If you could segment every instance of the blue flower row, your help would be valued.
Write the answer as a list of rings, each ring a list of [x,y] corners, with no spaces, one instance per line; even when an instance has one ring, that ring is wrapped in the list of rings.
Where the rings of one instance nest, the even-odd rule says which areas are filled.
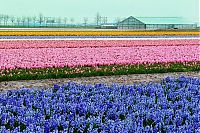
[[[0,36],[0,39],[53,39],[60,38],[58,39],[73,38],[199,38],[199,36]]]
[[[200,117],[199,113],[200,97],[200,78],[183,77],[183,76],[176,79],[170,77],[166,78],[160,83],[155,83],[126,85],[112,84],[110,87],[104,84],[88,85],[84,85],[70,82],[61,86],[55,85],[50,89],[28,89],[24,88],[19,90],[11,90],[0,93],[0,132],[35,132],[86,132],[95,133],[100,132],[104,133],[108,132],[112,133],[149,132],[200,132]]]

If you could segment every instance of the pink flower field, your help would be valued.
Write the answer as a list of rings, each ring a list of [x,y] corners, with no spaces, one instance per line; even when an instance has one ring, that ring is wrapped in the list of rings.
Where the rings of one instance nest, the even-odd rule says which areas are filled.
[[[59,67],[63,67],[67,66],[71,67],[76,66],[93,66],[100,65],[123,64],[154,63],[179,62],[187,62],[191,61],[196,62],[200,61],[200,47],[198,39],[184,40],[178,40],[20,40],[10,41],[0,40],[0,69],[30,68],[40,68]]]
[[[170,46],[189,45],[195,45],[199,44],[199,39],[161,39],[157,40],[151,39],[146,39],[140,40],[142,39],[134,40],[108,40],[104,39],[100,40],[69,40],[65,39],[67,40],[0,40],[0,49],[14,49],[33,48],[73,48],[92,47],[122,47],[141,46]]]

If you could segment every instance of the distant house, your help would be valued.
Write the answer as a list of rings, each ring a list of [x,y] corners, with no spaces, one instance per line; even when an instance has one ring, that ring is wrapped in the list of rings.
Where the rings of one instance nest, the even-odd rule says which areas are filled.
[[[159,29],[195,29],[197,26],[198,25],[190,22],[188,22],[181,18],[177,17],[135,17],[131,16],[118,23],[118,29],[154,29],[152,30]]]

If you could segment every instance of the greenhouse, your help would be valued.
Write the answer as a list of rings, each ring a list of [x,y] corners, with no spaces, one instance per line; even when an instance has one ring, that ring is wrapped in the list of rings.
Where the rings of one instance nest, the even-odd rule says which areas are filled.
[[[118,28],[119,29],[152,29],[194,29],[198,26],[195,24],[187,21],[182,18],[178,17],[135,17],[131,16],[127,18],[120,22],[119,21]]]

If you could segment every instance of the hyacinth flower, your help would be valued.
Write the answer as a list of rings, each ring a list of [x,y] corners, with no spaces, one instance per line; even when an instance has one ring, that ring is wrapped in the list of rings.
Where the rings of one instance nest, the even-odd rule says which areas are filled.
[[[45,90],[43,89],[26,89],[24,88],[19,90],[7,91],[0,93],[0,132],[79,132],[156,132],[181,132],[185,131],[198,132],[199,122],[199,84],[200,86],[199,78],[182,77],[175,79],[170,77],[166,78],[160,83],[145,83],[129,85],[125,85],[113,84],[109,86],[104,84],[88,85],[84,85],[72,82],[61,85],[54,85],[52,89]]]

